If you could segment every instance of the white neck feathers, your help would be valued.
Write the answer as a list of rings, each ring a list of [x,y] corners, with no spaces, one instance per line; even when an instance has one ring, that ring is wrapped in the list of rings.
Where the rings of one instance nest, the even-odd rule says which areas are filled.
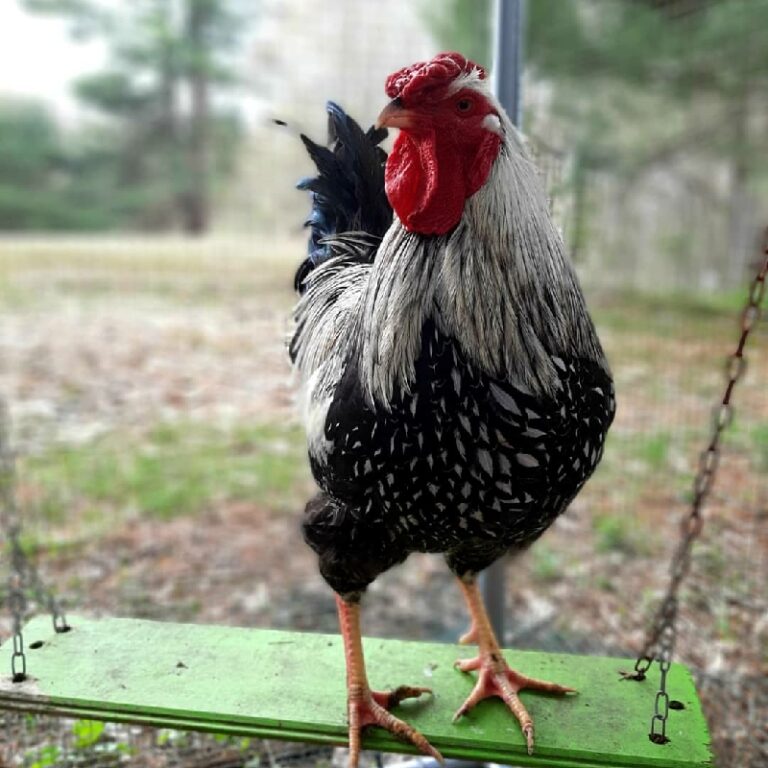
[[[445,236],[424,236],[407,232],[396,218],[379,248],[362,298],[358,362],[360,377],[369,400],[386,407],[396,387],[408,389],[415,374],[415,363],[421,349],[421,331],[426,320],[433,319],[444,334],[455,339],[467,360],[487,374],[510,381],[533,393],[551,393],[558,379],[552,355],[581,356],[607,367],[572,266],[565,255],[562,241],[550,217],[540,177],[516,130],[501,112],[504,143],[485,186],[467,200],[460,224]]]

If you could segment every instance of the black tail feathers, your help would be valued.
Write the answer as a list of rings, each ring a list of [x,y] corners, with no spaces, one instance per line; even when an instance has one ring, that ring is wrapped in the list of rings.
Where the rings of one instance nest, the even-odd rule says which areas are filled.
[[[301,292],[305,278],[318,265],[332,256],[331,246],[324,239],[351,231],[364,233],[380,239],[392,223],[392,210],[384,191],[384,168],[387,156],[379,144],[387,135],[386,129],[372,127],[366,132],[334,102],[327,102],[329,121],[329,148],[317,144],[302,133],[301,138],[318,171],[318,175],[301,181],[296,187],[311,192],[312,210],[305,223],[310,229],[307,259],[300,265],[295,278],[295,288]]]

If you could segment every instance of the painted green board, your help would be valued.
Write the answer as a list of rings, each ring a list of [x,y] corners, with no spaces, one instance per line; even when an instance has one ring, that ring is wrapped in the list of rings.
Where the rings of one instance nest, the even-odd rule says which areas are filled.
[[[37,617],[25,627],[29,679],[20,685],[10,682],[10,643],[0,648],[0,708],[211,732],[341,744],[346,740],[345,671],[340,637],[329,635],[118,619],[71,618],[72,632],[56,635],[47,617]],[[670,711],[669,743],[660,747],[647,739],[656,681],[620,681],[619,670],[632,668],[629,660],[511,651],[506,656],[520,672],[577,687],[580,694],[557,698],[526,691],[522,695],[536,726],[536,753],[528,757],[518,725],[499,700],[486,701],[454,725],[450,717],[472,688],[474,676],[454,670],[454,659],[473,655],[469,647],[367,638],[365,648],[371,683],[378,689],[408,684],[432,686],[435,695],[420,702],[405,702],[394,711],[423,732],[445,756],[551,768],[700,767],[712,765],[707,728],[688,669],[674,664],[669,676],[670,695],[684,704],[684,709]],[[413,751],[383,731],[370,728],[363,743],[366,748],[398,752]]]

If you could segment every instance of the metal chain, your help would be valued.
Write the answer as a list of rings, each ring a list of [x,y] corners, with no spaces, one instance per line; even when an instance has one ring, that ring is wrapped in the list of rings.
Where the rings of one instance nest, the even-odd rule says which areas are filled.
[[[763,262],[751,286],[741,317],[741,331],[737,349],[728,359],[725,367],[726,385],[722,399],[714,410],[709,444],[700,457],[698,470],[693,485],[693,497],[689,513],[681,522],[681,537],[672,559],[670,570],[670,581],[664,598],[658,608],[643,648],[634,665],[634,672],[625,675],[625,679],[644,680],[653,661],[658,660],[661,674],[659,687],[655,700],[649,735],[650,740],[658,744],[667,743],[666,726],[671,702],[666,690],[667,678],[677,638],[676,625],[679,604],[678,595],[679,589],[690,569],[693,544],[701,532],[703,524],[702,509],[713,486],[720,458],[720,445],[722,433],[729,427],[733,420],[732,394],[737,383],[744,375],[747,361],[744,352],[746,343],[760,316],[762,302],[765,294],[768,271],[768,228],[762,249]]]
[[[21,544],[21,521],[15,498],[15,460],[10,444],[10,429],[8,412],[5,403],[0,400],[0,525],[6,533],[10,547],[11,565],[8,584],[8,602],[13,622],[11,669],[13,682],[18,683],[26,680],[27,666],[22,628],[28,607],[27,590],[31,587],[39,603],[45,605],[52,617],[54,629],[57,633],[67,632],[70,628],[62,611],[51,591],[44,585],[35,565],[28,559]]]
[[[21,682],[26,679],[26,660],[22,628],[27,609],[26,588],[26,559],[20,544],[20,524],[14,496],[14,463],[9,444],[8,418],[5,404],[0,402],[0,510],[3,528],[6,532],[10,546],[11,566],[8,584],[8,602],[13,621],[13,634],[12,638],[13,650],[11,661],[12,677],[13,682]]]

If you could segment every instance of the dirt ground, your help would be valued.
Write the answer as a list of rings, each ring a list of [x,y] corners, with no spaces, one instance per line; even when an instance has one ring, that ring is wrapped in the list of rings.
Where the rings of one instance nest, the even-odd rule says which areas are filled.
[[[120,258],[65,254],[58,262],[46,249],[31,250],[27,260],[0,248],[6,259],[4,300],[0,310],[0,391],[10,403],[20,460],[18,493],[22,500],[35,497],[36,476],[25,474],[26,459],[64,445],[88,446],[102,434],[138,434],[162,422],[295,425],[293,391],[284,345],[289,328],[290,264],[253,261],[239,251],[217,260],[198,253],[191,267],[166,250],[131,263]],[[507,566],[507,644],[629,656],[637,651],[663,588],[699,452],[704,445],[710,410],[720,388],[722,360],[737,338],[727,315],[660,320],[627,328],[611,322],[614,305],[598,293],[594,303],[609,302],[602,333],[616,376],[619,411],[603,467],[568,511],[533,549]],[[45,532],[40,570],[71,609],[79,612],[251,626],[336,631],[333,599],[298,531],[302,500],[313,492],[308,473],[306,469],[281,506],[244,498],[211,499],[200,513],[159,520],[136,512],[91,536],[77,516],[54,521],[35,518],[35,508],[27,510],[31,529]],[[768,481],[751,426],[768,423],[768,334],[760,332],[747,378],[735,397],[742,418],[723,458],[702,541],[694,551],[692,575],[685,587],[677,656],[696,669],[721,766],[755,768],[768,762],[768,690]],[[440,558],[419,556],[375,582],[367,599],[363,626],[370,635],[453,641],[467,620],[457,591]],[[134,734],[144,754],[133,765],[243,765],[255,755],[271,760],[261,744],[244,751],[200,737],[194,747]],[[9,764],[34,764],[42,740],[58,738],[9,720],[5,739],[25,744],[27,755],[5,755]],[[299,752],[298,762],[318,763],[326,754]],[[9,619],[0,617],[0,638],[8,637]]]

